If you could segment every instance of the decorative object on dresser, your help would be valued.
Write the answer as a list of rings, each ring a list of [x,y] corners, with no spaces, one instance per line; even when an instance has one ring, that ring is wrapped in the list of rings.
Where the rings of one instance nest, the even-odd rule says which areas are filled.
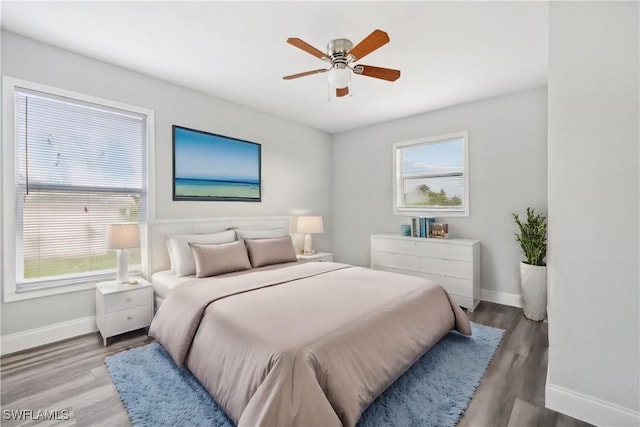
[[[479,240],[461,239],[454,238],[448,239],[428,239],[402,236],[395,234],[373,234],[371,238],[371,268],[399,273],[431,279],[443,286],[459,305],[473,311],[480,301],[481,278],[480,271],[481,248]]]
[[[448,224],[438,223],[433,223],[430,228],[430,233],[429,237],[432,238],[436,238],[445,239],[449,238],[448,229]]]
[[[117,335],[130,331],[147,327],[151,324],[153,313],[153,288],[149,282],[141,278],[136,278],[129,283],[118,283],[114,281],[107,281],[96,284],[96,322],[103,339],[103,343],[106,347],[108,338]]]
[[[520,261],[520,273],[524,316],[532,320],[539,321],[545,319],[547,300],[547,273],[545,259],[546,255],[547,229],[546,217],[541,214],[536,214],[535,209],[528,207],[526,211],[527,217],[526,221],[522,222],[517,214],[513,213],[513,218],[520,232],[516,234],[516,240],[520,245],[523,254],[527,261]]]
[[[127,249],[136,248],[140,246],[139,227],[137,223],[113,223],[107,225],[105,248],[115,250],[117,254],[117,265],[116,280],[119,284],[128,282],[128,258]]]
[[[300,262],[333,262],[333,254],[326,252],[317,252],[313,254],[298,254],[297,257]]]
[[[410,226],[410,234],[402,234],[407,235],[414,237],[418,237],[425,238],[431,237],[431,225],[435,222],[435,218],[425,217],[412,217]]]
[[[304,241],[304,248],[302,253],[306,255],[313,254],[316,252],[312,249],[312,238],[311,234],[318,234],[323,233],[323,221],[321,216],[298,216],[297,229],[298,233],[302,233],[305,234]]]

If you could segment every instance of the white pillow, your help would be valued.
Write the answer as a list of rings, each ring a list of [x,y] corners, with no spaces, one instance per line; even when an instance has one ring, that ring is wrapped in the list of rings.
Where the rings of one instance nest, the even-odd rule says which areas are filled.
[[[240,229],[236,230],[237,234],[239,240],[244,239],[257,239],[270,238],[283,237],[287,236],[284,228],[274,228],[272,229],[248,229],[242,230]]]
[[[179,235],[173,235],[168,237],[169,254],[171,260],[172,270],[175,275],[179,277],[195,274],[196,270],[195,261],[189,243],[204,244],[215,244],[232,242],[236,240],[236,232],[232,230],[209,234]]]
[[[172,246],[170,243],[169,238],[167,238],[165,242],[166,243],[167,251],[169,256],[170,262],[170,272],[174,274],[175,274],[175,268],[174,257],[172,254]]]

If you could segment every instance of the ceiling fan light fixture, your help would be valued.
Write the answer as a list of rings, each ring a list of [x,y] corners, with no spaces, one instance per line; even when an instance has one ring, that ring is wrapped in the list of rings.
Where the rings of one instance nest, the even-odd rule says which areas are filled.
[[[348,87],[350,82],[351,74],[350,70],[347,68],[341,68],[333,67],[328,73],[328,79],[329,83],[332,88],[340,89]]]
[[[329,101],[335,92],[336,99],[351,95],[351,73],[392,82],[397,80],[401,74],[399,70],[360,64],[353,64],[390,41],[388,34],[382,30],[376,29],[355,46],[349,39],[336,39],[328,42],[326,54],[298,38],[287,38],[288,43],[332,65],[328,68],[325,68],[284,76],[283,80],[290,80],[320,73],[327,73],[328,81]]]

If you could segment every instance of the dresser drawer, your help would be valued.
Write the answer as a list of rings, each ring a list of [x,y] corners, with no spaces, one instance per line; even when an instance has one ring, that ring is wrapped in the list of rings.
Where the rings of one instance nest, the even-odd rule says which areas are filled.
[[[437,274],[422,273],[421,276],[429,279],[441,285],[447,292],[451,294],[455,294],[469,297],[473,299],[474,295],[473,294],[474,289],[473,286],[473,282],[470,280],[453,277],[437,275]]]
[[[377,251],[412,255],[416,254],[415,247],[416,243],[410,240],[392,239],[380,239],[374,238],[371,240],[372,250]]]
[[[105,336],[112,336],[120,333],[145,327],[150,325],[152,318],[152,306],[148,304],[146,305],[140,306],[112,312],[106,314],[106,327]]]
[[[474,311],[480,301],[479,299],[475,299],[471,297],[468,297],[452,293],[450,293],[450,295],[457,304],[462,307],[466,308],[470,311]]]
[[[416,255],[437,258],[467,261],[472,261],[472,247],[466,245],[435,242],[416,242],[415,251]]]
[[[119,292],[105,295],[105,311],[108,313],[128,308],[149,304],[152,300],[152,287],[145,287],[140,289],[124,292]]]
[[[375,266],[382,266],[402,270],[419,271],[419,259],[417,256],[394,253],[375,251],[373,251],[372,257],[373,255],[372,264]]]
[[[438,258],[422,257],[420,259],[420,271],[423,272],[446,276],[468,279],[473,279],[473,267],[471,262]]]

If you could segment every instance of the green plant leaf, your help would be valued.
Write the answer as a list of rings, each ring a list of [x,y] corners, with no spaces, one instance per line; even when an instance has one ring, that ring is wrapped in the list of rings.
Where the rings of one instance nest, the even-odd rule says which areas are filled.
[[[527,217],[526,221],[522,222],[518,214],[513,213],[514,221],[518,227],[519,233],[515,234],[516,241],[520,244],[522,252],[525,257],[528,264],[539,266],[545,266],[545,262],[547,245],[547,226],[546,217],[541,214],[536,214],[534,208],[528,207],[526,211]]]

